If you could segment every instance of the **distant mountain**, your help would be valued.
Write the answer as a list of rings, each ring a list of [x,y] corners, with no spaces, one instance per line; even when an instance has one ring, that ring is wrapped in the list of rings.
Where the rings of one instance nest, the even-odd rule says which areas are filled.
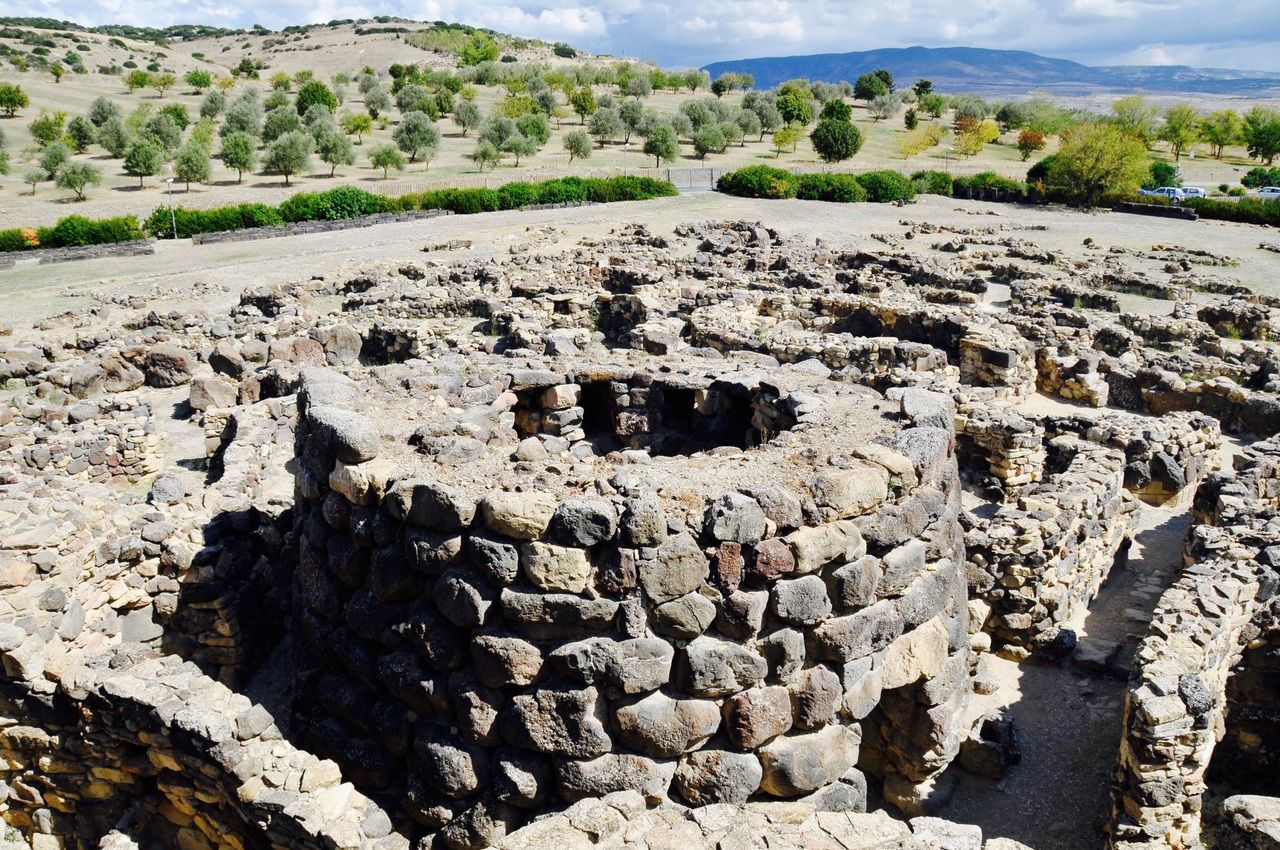
[[[725,72],[751,73],[758,88],[767,88],[796,77],[826,82],[853,81],[861,74],[886,67],[903,86],[923,77],[932,81],[936,89],[984,93],[1011,93],[1043,88],[1065,94],[1084,94],[1100,91],[1130,91],[1229,94],[1256,94],[1280,91],[1280,73],[1171,66],[1091,66],[1027,52],[964,47],[930,48],[918,46],[833,54],[760,58],[715,62],[703,67],[714,77]]]

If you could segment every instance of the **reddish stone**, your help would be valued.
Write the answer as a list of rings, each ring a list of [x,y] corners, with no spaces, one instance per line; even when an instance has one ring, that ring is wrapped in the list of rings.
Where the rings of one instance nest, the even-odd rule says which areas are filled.
[[[786,732],[792,727],[791,701],[787,689],[779,685],[752,689],[734,695],[725,701],[724,714],[724,729],[731,741],[740,748],[748,750],[753,749]]]
[[[749,571],[754,575],[765,580],[774,580],[784,575],[792,573],[796,567],[795,558],[789,546],[779,538],[772,538],[761,541],[755,548],[755,556]]]
[[[803,729],[815,729],[834,722],[843,694],[839,676],[826,666],[820,665],[802,671],[789,688],[795,727]]]
[[[602,593],[612,596],[619,596],[637,587],[637,571],[635,551],[630,549],[619,549],[613,557],[609,559],[599,571],[597,578],[597,586]]]
[[[734,542],[722,542],[714,558],[713,575],[715,582],[722,588],[729,591],[736,590],[742,581],[744,563],[741,544]]]

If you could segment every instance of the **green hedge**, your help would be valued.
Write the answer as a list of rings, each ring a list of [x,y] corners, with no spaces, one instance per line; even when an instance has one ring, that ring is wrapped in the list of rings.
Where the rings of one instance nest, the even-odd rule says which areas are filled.
[[[856,175],[844,173],[795,175],[784,170],[763,165],[755,165],[722,175],[717,182],[717,189],[727,194],[744,197],[772,199],[797,198],[843,202],[886,202],[912,199],[916,193],[916,187],[912,180],[896,171],[874,171]]]
[[[380,213],[425,210],[446,210],[462,215],[513,209],[542,204],[634,201],[676,195],[677,191],[671,183],[643,177],[622,176],[602,179],[569,177],[536,183],[513,182],[494,189],[440,189],[394,197],[376,195],[354,187],[340,187],[325,192],[296,194],[276,208],[260,204],[249,204],[205,210],[174,209],[178,238],[186,238],[195,234],[235,230],[308,221],[342,220]],[[146,222],[147,230],[160,238],[173,238],[169,207],[156,208]]]
[[[795,197],[806,200],[818,200],[831,202],[850,203],[867,201],[867,192],[853,174],[803,174],[796,179]]]
[[[24,251],[40,248],[64,248],[117,243],[144,239],[145,235],[137,218],[132,215],[105,219],[90,219],[75,214],[59,220],[53,227],[0,230],[0,253]]]
[[[1216,200],[1205,198],[1195,198],[1184,201],[1183,205],[1194,210],[1203,218],[1213,219],[1252,224],[1280,226],[1280,201],[1261,201],[1255,198],[1246,197],[1237,202]]]
[[[865,190],[870,201],[884,203],[903,200],[909,200],[915,197],[916,191],[914,183],[904,175],[895,171],[883,170],[863,173],[857,176],[858,181]]]
[[[753,165],[722,175],[717,181],[717,190],[723,193],[741,197],[772,199],[783,199],[795,197],[797,193],[796,177],[791,172],[765,165]]]
[[[947,172],[932,170],[921,170],[912,174],[911,178],[919,193],[944,196],[949,197],[953,195],[953,177]]]
[[[188,238],[192,235],[266,226],[280,225],[286,223],[277,208],[258,203],[240,205],[204,210],[192,210],[179,207],[173,209],[172,220],[169,207],[159,207],[149,216],[145,224],[146,231],[159,238],[173,238],[175,221],[179,238]]]
[[[996,189],[1025,194],[1028,186],[1022,182],[1003,177],[993,172],[980,172],[969,177],[956,177],[953,182],[953,195],[968,190]]]
[[[299,193],[292,196],[279,206],[279,215],[285,222],[292,223],[310,221],[350,219],[367,215],[396,211],[399,207],[394,200],[353,187],[341,187],[319,193]]]

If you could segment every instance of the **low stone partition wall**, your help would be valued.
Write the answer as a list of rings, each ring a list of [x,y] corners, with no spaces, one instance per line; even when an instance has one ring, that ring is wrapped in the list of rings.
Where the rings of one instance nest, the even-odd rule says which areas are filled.
[[[1044,479],[1047,455],[1044,444],[1045,430],[1043,425],[1014,411],[979,404],[961,406],[957,420],[958,453],[964,465],[983,468],[999,482],[1001,500],[1017,494],[1021,489]]]
[[[1074,647],[1075,634],[1066,624],[1095,596],[1132,535],[1134,502],[1123,488],[1125,460],[1121,452],[1067,435],[1050,440],[1048,469],[1062,469],[1047,475],[1043,481],[1022,491],[1014,504],[1002,505],[983,518],[968,515],[965,539],[971,594],[985,600],[992,607],[986,626],[998,647],[1019,658],[1034,650],[1053,655],[1068,655]]]
[[[362,386],[323,370],[304,370],[299,399],[297,506],[300,523],[294,597],[293,733],[313,752],[336,759],[361,790],[402,809],[407,833],[428,832],[453,849],[497,844],[531,815],[567,802],[633,788],[653,803],[673,794],[694,806],[839,793],[864,806],[865,771],[885,779],[886,796],[909,807],[917,787],[947,767],[965,737],[969,658],[957,471],[949,429],[895,426],[883,417],[897,408],[835,382],[726,362],[667,361],[657,372],[641,354],[615,351],[610,364],[550,360],[517,368],[506,357],[385,366]]]
[[[1090,441],[1122,450],[1126,461],[1124,482],[1126,489],[1145,502],[1158,505],[1192,494],[1207,474],[1215,471],[1221,466],[1222,430],[1218,421],[1207,415],[1189,412],[1173,412],[1154,420],[1150,418],[1111,413],[1098,416],[1051,416],[1041,419],[1050,437],[1071,433]]]
[[[409,840],[393,833],[388,815],[344,781],[337,765],[296,749],[284,739],[267,710],[201,674],[195,666],[176,657],[138,658],[137,645],[119,652],[47,657],[32,649],[34,637],[10,623],[0,626],[0,650],[5,682],[0,692],[0,775],[7,792],[2,818],[8,827],[28,836],[34,847],[97,847],[108,834],[117,833],[143,847],[298,850],[408,850]]]
[[[454,214],[447,210],[422,210],[391,213],[380,213],[354,218],[329,221],[311,221],[230,231],[220,231],[211,233],[195,234],[190,237],[193,245],[198,245],[257,240],[355,229],[390,223],[418,221]]]
[[[38,441],[31,432],[17,435],[9,448],[0,453],[0,465],[11,462],[29,472],[81,477],[97,482],[117,481],[134,483],[159,471],[163,460],[160,438],[156,431],[149,406],[132,404],[126,401],[107,405],[105,410],[95,403],[84,403],[70,407],[65,423],[59,423],[59,431],[43,434]]]
[[[1236,475],[1211,475],[1196,497],[1196,519],[1217,524],[1195,526],[1188,540],[1185,571],[1159,601],[1147,633],[1136,654],[1125,705],[1123,731],[1113,781],[1109,846],[1118,850],[1145,848],[1192,848],[1200,845],[1205,777],[1217,743],[1223,733],[1227,682],[1246,647],[1259,636],[1258,617],[1274,604],[1280,581],[1280,521],[1275,500],[1280,441],[1270,440],[1250,446],[1236,461]]]
[[[0,269],[13,268],[19,261],[35,260],[42,264],[46,264],[111,257],[151,255],[155,254],[154,239],[148,239],[108,244],[58,248],[49,248],[0,254]]]

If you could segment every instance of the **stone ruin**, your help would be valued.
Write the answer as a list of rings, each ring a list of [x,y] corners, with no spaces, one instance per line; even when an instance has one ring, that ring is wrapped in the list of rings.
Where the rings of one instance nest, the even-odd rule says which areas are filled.
[[[564,247],[557,227],[531,228],[507,255],[479,256],[470,240],[428,245],[426,257],[243,292],[229,315],[155,311],[147,299],[106,300],[90,315],[62,315],[0,344],[7,403],[0,407],[0,786],[5,824],[29,847],[325,848],[619,846],[1025,848],[944,818],[959,770],[998,779],[1019,768],[1014,717],[977,708],[993,691],[992,658],[1096,670],[1128,681],[1105,836],[1079,846],[1267,848],[1280,823],[1274,776],[1280,409],[1269,301],[1197,268],[1230,259],[1159,246],[1149,251],[1046,252],[1008,226],[944,229],[916,223],[849,250],[790,238],[755,222],[620,227]],[[1126,559],[1147,505],[1191,515],[1181,569],[1162,595],[1130,660],[1076,640],[1089,607]],[[1120,312],[1117,292],[1174,300],[1171,317]],[[1229,440],[1248,444],[1224,465]]]

